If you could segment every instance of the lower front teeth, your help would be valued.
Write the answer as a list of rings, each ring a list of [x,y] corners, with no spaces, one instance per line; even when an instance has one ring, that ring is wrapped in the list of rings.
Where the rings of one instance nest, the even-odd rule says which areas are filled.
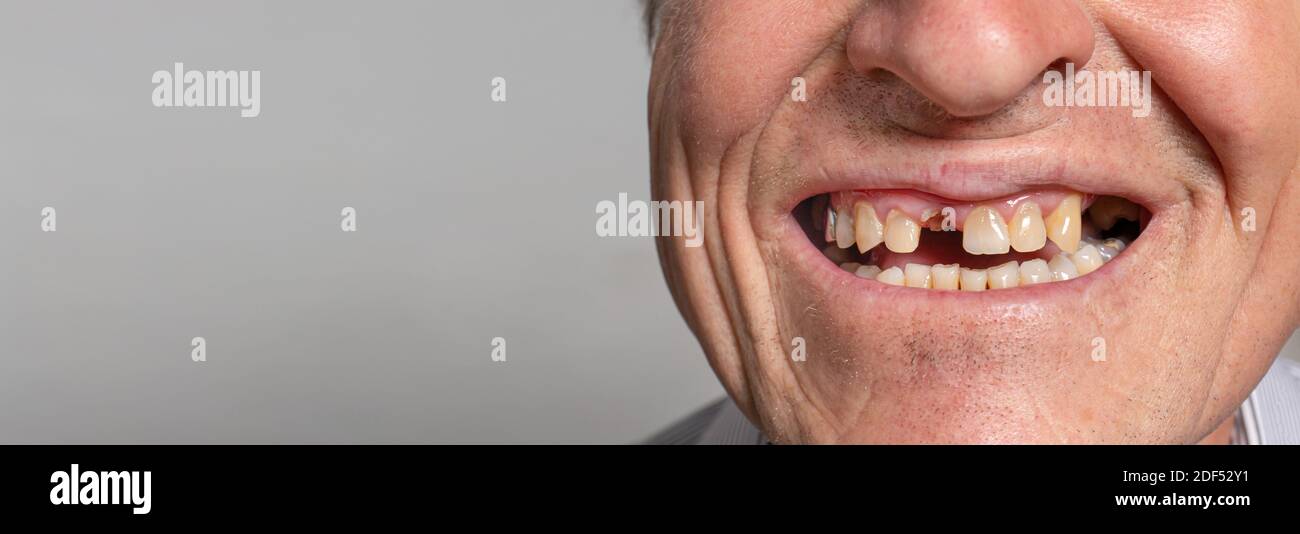
[[[1110,239],[1100,244],[1084,240],[1078,251],[1073,254],[1063,252],[1058,254],[1049,261],[1036,259],[1020,263],[1012,261],[986,269],[963,268],[958,264],[943,264],[929,265],[909,263],[902,268],[892,267],[882,270],[879,266],[848,262],[839,265],[846,271],[854,274],[860,278],[871,279],[890,285],[943,290],[982,291],[989,289],[1002,289],[1058,281],[1065,281],[1089,274],[1114,258],[1126,245],[1118,239]]]

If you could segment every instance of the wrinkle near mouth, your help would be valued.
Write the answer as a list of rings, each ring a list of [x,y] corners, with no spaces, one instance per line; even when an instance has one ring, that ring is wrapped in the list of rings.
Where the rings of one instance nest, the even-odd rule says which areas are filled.
[[[1028,191],[1002,199],[974,202],[955,202],[914,190],[855,190],[818,195],[801,202],[793,212],[808,237],[828,259],[858,277],[890,285],[937,290],[983,291],[1070,280],[1087,276],[1122,253],[1139,236],[1151,215],[1145,208],[1120,197],[1091,195],[1065,190]]]

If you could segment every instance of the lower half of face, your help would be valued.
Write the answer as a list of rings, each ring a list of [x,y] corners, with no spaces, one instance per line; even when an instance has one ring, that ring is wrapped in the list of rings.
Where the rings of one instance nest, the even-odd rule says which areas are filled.
[[[1292,180],[1299,143],[1294,110],[1274,107],[1297,96],[1275,78],[1296,76],[1296,57],[1260,60],[1252,49],[1204,50],[1196,42],[1223,26],[1178,32],[1134,22],[1172,13],[1113,10],[1101,2],[1043,13],[989,15],[949,1],[872,9],[849,1],[825,2],[816,11],[791,0],[724,10],[705,2],[679,4],[657,50],[650,109],[656,195],[662,198],[705,201],[705,247],[693,250],[672,242],[662,248],[670,283],[725,386],[755,422],[777,442],[1196,442],[1227,421],[1296,325],[1300,304],[1300,249],[1287,235],[1300,227],[1300,187]],[[1132,106],[1049,105],[1044,73],[1068,71],[1078,87],[1077,71],[1139,73]],[[944,39],[927,33],[954,17],[1017,36],[1018,25],[1072,17],[1036,40],[957,43],[931,48],[909,43]],[[1005,76],[974,69],[952,79],[925,70],[969,67],[1016,46],[1039,47],[1008,59],[1032,75],[1009,93]],[[1296,24],[1265,28],[1241,22],[1238,43],[1296,42]],[[913,55],[901,58],[860,30],[882,26]],[[1068,21],[1088,42],[1055,43]],[[1078,66],[1057,60],[1055,45],[1066,59],[1087,50]],[[1141,72],[1154,79],[1144,90]]]

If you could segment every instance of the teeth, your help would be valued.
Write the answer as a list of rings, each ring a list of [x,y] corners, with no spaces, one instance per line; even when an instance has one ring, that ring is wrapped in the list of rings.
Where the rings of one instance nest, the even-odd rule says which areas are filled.
[[[1047,262],[1041,259],[1035,259],[1024,262],[1020,265],[1019,272],[1019,282],[1021,286],[1043,283],[1052,281],[1052,274]]]
[[[1062,200],[1058,206],[1047,218],[1045,222],[1047,238],[1057,245],[1062,251],[1073,253],[1078,249],[1081,233],[1081,209],[1082,197],[1078,194],[1069,194]]]
[[[1024,201],[1018,206],[1009,224],[1010,246],[1018,252],[1029,252],[1039,250],[1046,244],[1046,231],[1039,206],[1033,201]]]
[[[825,242],[830,243],[836,242],[835,241],[836,212],[828,207],[826,211],[825,234]]]
[[[1124,250],[1126,245],[1122,240],[1115,238],[1111,238],[1105,240],[1101,245],[1097,247],[1100,255],[1102,256],[1103,261],[1108,262]]]
[[[1066,253],[1059,253],[1047,264],[1051,271],[1053,281],[1064,281],[1079,277],[1079,273],[1074,263],[1071,261]]]
[[[988,272],[983,269],[974,269],[960,268],[960,289],[963,291],[983,291],[987,289],[988,281]]]
[[[1020,276],[1018,263],[1015,261],[1011,261],[1004,264],[988,269],[988,287],[992,289],[1013,288],[1019,285]]]
[[[959,287],[959,264],[937,264],[930,267],[933,288],[944,290],[957,290]]]
[[[890,285],[897,286],[903,286],[905,279],[903,271],[896,267],[892,267],[883,271],[876,276],[876,281]]]
[[[909,263],[904,267],[905,281],[906,287],[921,288],[932,288],[931,267],[926,265]]]
[[[884,230],[884,241],[888,250],[898,253],[909,253],[915,251],[919,244],[921,228],[918,223],[899,210],[891,210],[887,217]]]
[[[1125,199],[1117,197],[1103,196],[1094,201],[1088,211],[1089,217],[1093,224],[1102,230],[1107,230],[1113,227],[1119,219],[1125,219],[1136,222],[1140,219],[1140,208],[1135,204]]]
[[[860,253],[864,253],[878,245],[884,240],[884,228],[877,216],[873,206],[866,202],[860,202],[855,206],[854,215],[854,227],[857,246]]]
[[[854,244],[854,229],[852,215],[847,208],[842,208],[837,212],[836,217],[835,240],[838,247],[845,250]]]
[[[1076,267],[1080,276],[1086,275],[1094,271],[1103,264],[1103,260],[1097,248],[1091,244],[1087,244],[1071,255],[1071,258]]]
[[[990,207],[982,206],[974,209],[966,218],[963,233],[963,248],[969,253],[978,255],[985,254],[1003,254],[1009,251],[1010,243],[1007,226],[998,212]]]
[[[1041,259],[1033,259],[1020,263],[1013,261],[988,269],[975,269],[963,268],[958,264],[941,264],[929,265],[908,263],[902,268],[894,267],[884,270],[875,265],[866,265],[851,261],[840,263],[840,268],[863,279],[872,279],[890,285],[942,290],[979,291],[1020,287],[1056,281],[1071,280],[1094,271],[1107,261],[1101,254],[1102,247],[1086,242],[1075,254],[1059,253],[1049,261]],[[841,249],[827,247],[837,251]]]
[[[875,279],[882,271],[879,266],[871,265],[865,265],[857,268],[854,273],[857,277],[868,279]]]

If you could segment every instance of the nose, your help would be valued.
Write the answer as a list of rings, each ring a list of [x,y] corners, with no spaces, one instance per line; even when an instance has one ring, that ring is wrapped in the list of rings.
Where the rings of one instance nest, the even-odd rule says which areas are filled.
[[[882,70],[894,74],[955,117],[976,117],[991,114],[1008,105],[1057,61],[1074,62],[1079,69],[1089,61],[1094,49],[1094,33],[1087,13],[1073,0],[873,0],[855,17],[846,46],[851,65],[862,74]]]

